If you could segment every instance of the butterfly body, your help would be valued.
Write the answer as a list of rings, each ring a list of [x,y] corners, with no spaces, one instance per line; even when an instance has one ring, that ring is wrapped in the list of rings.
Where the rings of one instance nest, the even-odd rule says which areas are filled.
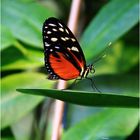
[[[79,77],[84,78],[82,77],[87,77],[88,73],[92,71],[93,68],[92,65],[86,66],[86,63],[84,55],[82,50],[77,40],[74,36],[73,34],[67,26],[59,20],[55,18],[50,18],[46,20],[43,25],[43,40],[44,48],[45,62],[45,66],[49,74],[49,79],[54,80],[58,79],[69,80]]]

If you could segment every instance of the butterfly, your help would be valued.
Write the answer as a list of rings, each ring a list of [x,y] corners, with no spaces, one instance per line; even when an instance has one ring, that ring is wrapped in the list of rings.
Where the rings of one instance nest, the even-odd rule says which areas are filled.
[[[55,80],[60,79],[64,80],[68,80],[75,79],[79,77],[83,78],[87,78],[89,72],[94,72],[94,70],[93,65],[88,65],[87,67],[84,54],[77,40],[73,34],[67,26],[62,22],[60,20],[53,17],[51,17],[46,20],[45,21],[43,25],[43,29],[42,31],[44,48],[45,64],[46,69],[49,74],[48,79]]]

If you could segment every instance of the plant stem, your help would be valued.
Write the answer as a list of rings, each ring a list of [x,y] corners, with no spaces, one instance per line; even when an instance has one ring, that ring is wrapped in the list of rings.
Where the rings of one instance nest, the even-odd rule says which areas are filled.
[[[54,117],[52,129],[52,135],[51,140],[60,140],[62,132],[62,121],[64,109],[64,102],[60,101],[61,100],[56,100],[55,103],[54,113]],[[73,0],[72,3],[69,17],[68,26],[75,35],[77,27],[76,26],[78,21],[78,17],[80,12],[81,0]],[[66,81],[62,80],[59,80],[57,87],[57,89],[65,89],[66,87]]]

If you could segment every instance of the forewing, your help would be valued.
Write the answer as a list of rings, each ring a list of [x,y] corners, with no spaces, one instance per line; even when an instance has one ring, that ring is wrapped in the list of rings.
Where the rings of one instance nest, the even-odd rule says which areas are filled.
[[[64,24],[59,20],[55,18],[49,18],[44,22],[43,29],[43,39],[44,47],[45,61],[45,65],[49,74],[50,74],[49,78],[52,79],[63,79],[67,80],[75,78],[79,76],[81,71],[85,68],[86,64],[85,62],[85,58],[82,50],[78,42],[72,33],[65,24]]]

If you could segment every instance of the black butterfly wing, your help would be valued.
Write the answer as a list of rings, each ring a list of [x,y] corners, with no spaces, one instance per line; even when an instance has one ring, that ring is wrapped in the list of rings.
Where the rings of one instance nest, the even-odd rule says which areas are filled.
[[[46,20],[43,25],[43,40],[44,48],[45,62],[45,66],[49,74],[49,79],[62,79],[67,80],[77,78],[83,72],[86,67],[86,64],[84,55],[82,50],[78,42],[72,33],[66,25],[59,20],[55,18],[50,18]]]

